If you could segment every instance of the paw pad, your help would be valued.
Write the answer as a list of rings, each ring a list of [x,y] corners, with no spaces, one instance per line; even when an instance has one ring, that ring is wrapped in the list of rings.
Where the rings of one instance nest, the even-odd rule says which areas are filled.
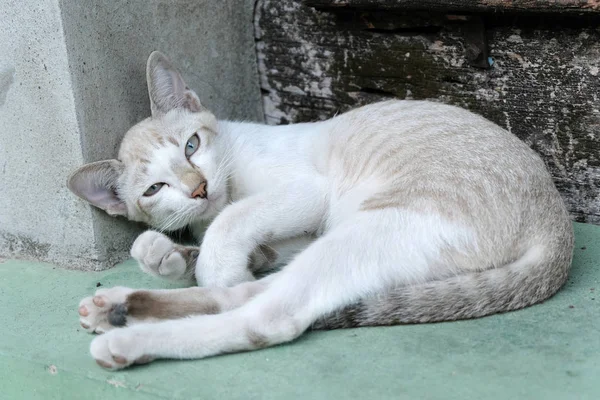
[[[119,364],[126,364],[128,363],[126,358],[121,356],[115,355],[112,356],[112,357],[115,362]]]
[[[127,317],[127,307],[122,303],[125,303],[128,295],[134,291],[132,289],[121,287],[117,287],[109,289],[99,289],[94,296],[88,297],[81,301],[78,308],[79,320],[80,325],[90,333],[103,333],[113,328],[126,325]]]
[[[104,307],[106,303],[102,296],[94,296],[93,298],[93,302],[96,306],[100,307]]]
[[[102,360],[96,359],[96,363],[102,367],[108,369],[112,369],[112,365],[107,362],[106,362]]]

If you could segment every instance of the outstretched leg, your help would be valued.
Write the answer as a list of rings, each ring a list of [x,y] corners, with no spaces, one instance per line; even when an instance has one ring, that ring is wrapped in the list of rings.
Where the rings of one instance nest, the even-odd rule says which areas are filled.
[[[260,280],[249,282],[245,282],[230,288],[210,288],[194,287],[178,289],[163,289],[155,290],[133,289],[125,287],[116,287],[96,290],[95,295],[83,299],[79,304],[78,311],[80,318],[80,325],[90,333],[104,333],[114,328],[130,326],[144,322],[156,322],[164,320],[184,318],[192,315],[221,313],[239,307],[265,289],[275,275],[271,275]]]
[[[90,351],[99,364],[107,368],[122,368],[134,363],[157,358],[200,358],[223,353],[256,349],[292,340],[298,336],[320,317],[363,298],[380,292],[391,286],[423,282],[433,277],[428,261],[446,245],[463,241],[456,235],[461,230],[448,226],[433,230],[434,225],[423,223],[423,218],[397,210],[380,210],[361,213],[318,240],[289,264],[284,270],[277,274],[265,290],[237,309],[217,315],[207,315],[152,324],[140,324],[129,328],[114,330],[96,338],[92,343]]]

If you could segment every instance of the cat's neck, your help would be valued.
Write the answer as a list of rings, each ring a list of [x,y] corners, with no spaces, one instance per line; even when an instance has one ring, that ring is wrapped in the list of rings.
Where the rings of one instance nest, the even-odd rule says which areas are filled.
[[[271,140],[273,134],[284,135],[289,139],[297,140],[301,137],[306,136],[320,128],[323,122],[300,123],[294,124],[273,126],[260,123],[250,122],[243,122],[223,120],[218,120],[218,136],[223,142],[231,144],[237,143],[251,139],[254,141],[268,138]]]
[[[293,179],[294,175],[304,171],[314,170],[314,159],[323,159],[315,154],[325,151],[328,136],[326,122],[291,124],[293,125],[272,126],[255,123],[224,121],[219,121],[216,142],[219,160],[232,160],[224,164],[229,168],[230,182],[230,198],[234,201],[260,191],[266,190],[277,181],[288,179]]]
[[[312,146],[316,138],[324,138],[326,133],[326,122],[300,123],[296,124],[273,126],[257,123],[219,120],[218,124],[217,145],[221,157],[232,151],[236,152],[259,151],[263,154],[272,155],[279,157],[287,157],[299,150],[308,150],[305,148]],[[255,154],[249,154],[252,158]]]

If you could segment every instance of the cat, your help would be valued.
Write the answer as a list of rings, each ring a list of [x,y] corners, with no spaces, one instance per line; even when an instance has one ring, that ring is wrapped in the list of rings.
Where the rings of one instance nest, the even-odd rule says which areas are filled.
[[[493,123],[466,110],[436,102],[392,100],[364,106],[320,122],[275,126],[218,120],[201,103],[166,56],[154,51],[146,64],[152,116],[136,124],[124,136],[117,159],[94,162],[77,169],[68,180],[69,190],[111,215],[145,223],[159,230],[149,230],[135,240],[131,252],[143,271],[163,278],[195,281],[198,286],[171,290],[144,290],[121,287],[102,289],[81,301],[78,311],[81,325],[89,332],[105,333],[94,338],[90,350],[99,366],[118,369],[159,358],[189,359],[260,348],[294,340],[306,330],[443,321],[472,318],[526,307],[550,298],[565,282],[572,262],[573,231],[568,212],[541,158],[518,138]],[[189,226],[202,239],[199,247],[178,245],[159,231],[170,231]],[[258,280],[254,274],[277,263],[284,267]]]

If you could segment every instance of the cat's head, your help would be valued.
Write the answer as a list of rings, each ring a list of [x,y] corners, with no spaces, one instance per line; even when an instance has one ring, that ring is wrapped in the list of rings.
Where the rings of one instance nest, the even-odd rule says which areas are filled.
[[[70,176],[67,183],[70,190],[93,205],[114,216],[121,215],[131,220],[144,222],[159,229],[172,230],[181,228],[195,221],[209,219],[215,216],[228,200],[225,164],[226,160],[218,158],[217,137],[217,119],[202,106],[196,94],[188,88],[181,75],[164,55],[153,51],[147,62],[147,80],[151,106],[151,116],[132,127],[123,138],[117,159],[105,160],[84,165]]]

